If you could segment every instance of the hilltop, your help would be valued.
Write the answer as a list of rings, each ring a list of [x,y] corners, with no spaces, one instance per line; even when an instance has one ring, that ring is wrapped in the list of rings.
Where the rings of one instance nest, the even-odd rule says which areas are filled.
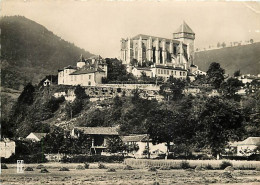
[[[51,74],[57,74],[57,69],[62,68],[68,65],[72,65],[79,57],[81,53],[86,57],[92,56],[93,54],[70,43],[57,36],[43,26],[33,21],[21,16],[7,16],[1,18],[0,22],[1,32],[1,41],[2,45],[1,58],[1,67],[2,71],[1,76],[1,85],[9,88],[22,90],[23,86],[28,82],[37,83],[46,75]]]
[[[196,52],[195,55],[195,64],[198,65],[201,70],[206,71],[211,63],[214,62],[220,63],[221,67],[225,69],[227,74],[232,75],[236,70],[240,70],[242,74],[251,74],[255,75],[260,74],[260,42],[257,42],[252,44],[232,47],[227,47],[225,48],[212,50]]]

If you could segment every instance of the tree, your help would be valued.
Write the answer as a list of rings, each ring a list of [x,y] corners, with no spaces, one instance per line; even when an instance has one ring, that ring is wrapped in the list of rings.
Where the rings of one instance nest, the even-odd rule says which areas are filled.
[[[237,91],[243,86],[245,85],[242,82],[236,78],[229,78],[227,81],[222,83],[221,86],[222,89],[224,93],[224,96],[230,99],[231,98],[239,100],[239,95],[236,94]]]
[[[111,137],[107,139],[107,151],[111,153],[123,152],[126,148],[126,147],[120,137],[116,136],[118,137]]]
[[[74,91],[74,93],[76,97],[76,99],[82,100],[87,98],[88,100],[89,98],[89,97],[86,93],[84,88],[83,88],[79,85],[77,85]]]
[[[242,126],[243,120],[243,116],[239,110],[237,105],[221,99],[217,97],[209,98],[205,103],[203,108],[200,112],[198,116],[198,124],[195,135],[196,133],[195,139],[196,138],[197,147],[201,149],[206,149],[215,156],[221,153],[229,141],[233,140],[237,140],[240,138],[243,127]]]
[[[234,72],[234,77],[238,77],[242,75],[241,74],[240,70],[238,70]]]
[[[250,39],[250,43],[253,44],[254,42],[254,40],[252,39]]]
[[[21,94],[18,98],[18,103],[20,104],[24,104],[31,105],[33,103],[34,99],[34,94],[35,90],[34,86],[30,83],[28,83],[24,88],[23,92]]]
[[[69,116],[72,120],[73,117],[81,112],[83,108],[83,102],[79,99],[76,98],[72,103],[68,102],[65,107],[65,108],[68,118]]]
[[[224,41],[221,45],[223,48],[226,47],[226,43]]]
[[[211,63],[207,72],[207,76],[208,82],[212,84],[216,89],[220,88],[221,83],[224,81],[224,76],[225,70],[222,68],[221,67],[219,63],[214,62],[212,63]]]
[[[161,143],[166,142],[167,146],[167,151],[169,151],[170,146],[170,142],[172,142],[174,138],[174,130],[175,126],[174,126],[177,116],[172,111],[166,110],[151,110],[145,121],[147,132],[152,140],[153,143]]]
[[[132,67],[133,66],[137,66],[138,62],[137,59],[131,59],[130,63]]]
[[[218,49],[221,45],[220,42],[218,42],[217,45]]]
[[[171,75],[170,77],[167,82],[167,83],[160,86],[160,91],[158,92],[168,99],[174,100],[178,100],[182,98],[183,96],[183,90],[185,87],[185,81],[184,81],[180,79],[174,78]]]

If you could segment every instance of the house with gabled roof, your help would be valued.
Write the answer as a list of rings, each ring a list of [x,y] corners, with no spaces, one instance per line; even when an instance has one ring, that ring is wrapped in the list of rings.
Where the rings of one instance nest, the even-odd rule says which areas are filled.
[[[33,141],[38,141],[36,142],[41,141],[42,138],[46,137],[47,133],[40,133],[32,132],[25,138]]]
[[[107,147],[107,140],[110,138],[115,137],[119,137],[119,135],[116,127],[74,127],[71,132],[71,136],[74,137],[80,137],[80,134],[84,134],[90,136],[92,141],[91,150],[90,150],[92,154],[100,154],[105,151],[105,150]]]
[[[88,86],[95,86],[102,83],[102,78],[106,77],[107,75],[107,65],[105,61],[99,56],[97,57],[93,57],[87,60],[81,55],[80,59],[78,60],[77,65],[76,67],[72,66],[65,67],[64,69],[58,70],[58,85],[70,85],[77,86],[75,85]]]
[[[131,135],[125,136],[121,136],[122,141],[129,147],[127,148],[135,148],[135,150],[132,150],[128,152],[128,155],[136,158],[140,158],[147,157],[147,155],[148,151],[149,151],[151,159],[156,157],[160,154],[166,154],[167,150],[167,146],[166,143],[153,144],[151,139],[150,139],[148,134],[133,134]]]
[[[237,155],[240,156],[249,156],[253,154],[254,153],[259,153],[260,151],[259,152],[260,142],[260,137],[249,137],[243,141],[237,143]]]

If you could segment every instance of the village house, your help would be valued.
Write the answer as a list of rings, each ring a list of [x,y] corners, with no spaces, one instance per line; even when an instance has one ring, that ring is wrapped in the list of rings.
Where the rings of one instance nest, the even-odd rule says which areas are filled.
[[[92,142],[91,147],[91,154],[100,154],[106,150],[107,146],[107,140],[112,137],[119,136],[118,132],[116,127],[74,127],[71,132],[71,136],[76,137],[80,137],[81,132],[82,133],[91,137]]]
[[[16,146],[14,141],[11,140],[6,138],[6,139],[1,140],[0,143],[0,157],[7,158],[8,158],[13,154],[15,154],[15,146]]]
[[[99,56],[92,57],[86,60],[85,60],[83,56],[81,54],[81,56],[78,62],[77,61],[77,66],[70,66],[63,68],[65,69],[58,70],[58,85],[70,85],[77,86],[75,85],[88,86],[95,86],[102,83],[102,78],[107,77],[107,65],[105,61]]]
[[[26,139],[38,142],[42,140],[41,139],[45,137],[47,134],[48,133],[37,133],[33,132],[29,134],[26,138]]]
[[[260,142],[260,137],[249,137],[243,141],[237,143],[237,155],[240,156],[249,156],[256,152],[257,153],[259,154],[260,150],[259,152]]]
[[[137,148],[137,150],[133,150],[127,154],[130,156],[132,156],[136,158],[140,158],[147,157],[148,150],[149,150],[151,159],[152,158],[154,158],[158,157],[159,154],[166,154],[167,150],[167,148],[166,143],[154,144],[153,144],[151,140],[147,134],[143,134],[139,135],[134,134],[132,135],[126,136],[122,136],[121,138],[124,143],[128,146]]]

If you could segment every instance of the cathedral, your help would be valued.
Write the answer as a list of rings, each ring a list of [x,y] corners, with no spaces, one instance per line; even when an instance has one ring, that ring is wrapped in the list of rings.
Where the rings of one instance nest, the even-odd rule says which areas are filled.
[[[153,65],[150,65],[150,70],[155,72],[148,75],[152,77],[158,76],[162,73],[167,75],[176,74],[176,70],[188,71],[188,70],[193,63],[194,53],[194,46],[195,34],[185,21],[173,34],[173,38],[171,39],[158,37],[147,35],[139,34],[131,38],[121,39],[121,58],[122,62],[126,65],[129,72],[133,71],[136,62],[138,67],[143,66],[143,64],[148,62]],[[183,75],[179,76],[183,78]],[[181,71],[180,74],[183,74]],[[156,68],[158,69],[151,69]]]

